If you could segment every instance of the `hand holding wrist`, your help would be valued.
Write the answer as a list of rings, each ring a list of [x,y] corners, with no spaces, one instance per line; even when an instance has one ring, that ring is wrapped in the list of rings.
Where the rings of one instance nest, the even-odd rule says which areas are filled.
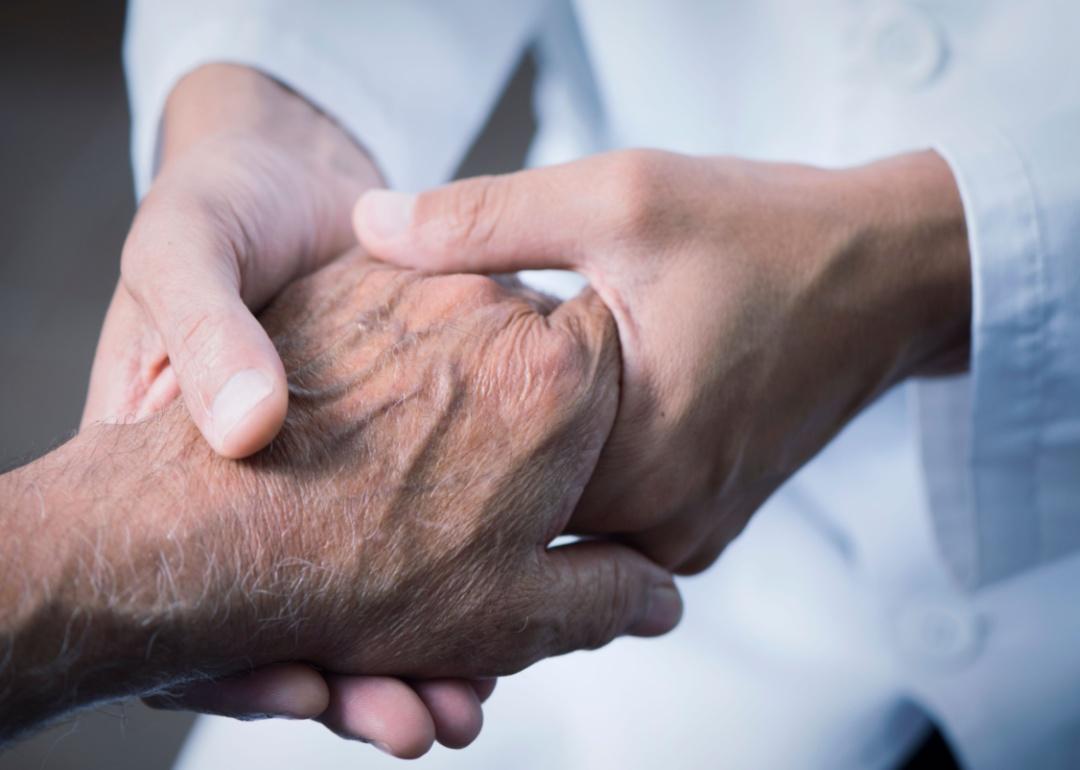
[[[261,316],[292,373],[294,406],[279,438],[266,451],[244,462],[225,461],[205,446],[177,408],[137,425],[91,427],[23,479],[27,487],[51,486],[50,512],[78,510],[69,532],[49,531],[43,541],[70,547],[35,594],[35,606],[49,611],[46,625],[20,619],[9,624],[19,658],[7,669],[25,682],[40,662],[88,685],[76,693],[64,689],[64,677],[49,676],[33,698],[22,685],[2,706],[39,716],[110,695],[129,694],[197,672],[214,675],[275,661],[305,660],[336,672],[418,677],[489,676],[513,672],[545,655],[605,643],[616,633],[658,634],[677,623],[680,604],[668,575],[623,545],[593,543],[547,551],[548,541],[563,527],[600,451],[617,402],[617,349],[609,315],[594,295],[553,309],[508,292],[487,279],[429,278],[371,263],[354,254],[293,285]],[[80,651],[67,658],[47,646],[63,638],[63,623],[87,614],[96,618]],[[25,531],[9,541],[12,569],[21,567]]]
[[[707,567],[770,494],[826,444],[850,419],[886,389],[910,374],[934,371],[963,359],[969,302],[963,216],[951,177],[934,156],[914,155],[848,172],[639,150],[614,153],[545,169],[461,182],[408,199],[377,190],[360,199],[354,219],[363,246],[382,259],[425,269],[495,271],[568,267],[583,272],[614,313],[622,343],[623,394],[613,433],[571,524],[580,531],[623,534],[661,564],[689,573]]]

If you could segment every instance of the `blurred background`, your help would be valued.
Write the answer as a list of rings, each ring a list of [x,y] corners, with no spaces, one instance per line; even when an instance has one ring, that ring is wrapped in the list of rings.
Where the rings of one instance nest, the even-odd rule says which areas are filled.
[[[72,436],[77,428],[98,332],[118,274],[120,250],[135,208],[128,151],[129,125],[121,56],[125,4],[113,1],[41,0],[3,0],[0,4],[0,469],[6,470],[25,463]],[[169,768],[192,722],[191,715],[151,711],[137,702],[85,712],[0,754],[0,770],[141,769]],[[459,171],[461,176],[520,168],[533,126],[531,107],[532,62],[527,56],[510,82],[498,108]]]

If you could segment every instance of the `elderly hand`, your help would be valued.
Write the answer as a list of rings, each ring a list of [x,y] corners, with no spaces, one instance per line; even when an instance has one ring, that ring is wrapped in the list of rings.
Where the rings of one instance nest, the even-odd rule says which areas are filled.
[[[262,317],[289,371],[293,407],[277,441],[246,462],[215,456],[177,408],[135,425],[91,426],[63,448],[4,480],[19,505],[1,554],[6,568],[23,565],[18,597],[4,597],[0,640],[8,642],[0,691],[15,695],[3,700],[0,722],[8,731],[92,699],[169,687],[180,681],[302,659],[330,672],[415,677],[487,677],[512,673],[545,656],[602,645],[619,634],[663,634],[677,623],[682,607],[670,575],[625,545],[590,541],[552,549],[547,544],[565,527],[611,428],[618,400],[618,349],[614,323],[600,299],[591,293],[551,310],[481,277],[431,277],[374,263],[353,254],[290,286]],[[321,720],[345,732],[346,705],[333,699]],[[42,547],[54,554],[50,559],[33,558]],[[69,646],[65,626],[80,640]]]
[[[622,397],[611,440],[571,522],[578,532],[619,533],[659,563],[682,572],[697,572],[712,563],[761,503],[877,395],[906,376],[965,367],[970,315],[970,277],[962,206],[950,171],[939,156],[927,151],[844,171],[629,150],[544,169],[460,182],[413,197],[380,190],[364,194],[353,218],[362,244],[380,259],[429,270],[494,272],[545,267],[582,271],[610,308],[618,324],[623,354]]]
[[[296,277],[310,273],[354,243],[347,214],[359,192],[380,182],[371,160],[340,127],[300,97],[252,68],[214,63],[189,74],[172,90],[162,124],[162,167],[141,206],[124,248],[122,272],[98,345],[83,422],[141,418],[169,404],[182,393],[190,415],[211,446],[226,457],[243,457],[261,448],[277,433],[285,417],[288,393],[284,369],[271,340],[253,314]],[[479,700],[491,692],[494,682],[414,682],[411,687],[386,679],[325,678],[308,666],[296,663],[256,671],[215,683],[199,683],[153,703],[241,717],[280,715],[303,717],[321,714],[329,697],[349,703],[355,724],[368,726],[359,736],[399,753],[399,748],[425,744],[433,721],[440,740],[450,746],[464,746],[477,735],[482,717]],[[419,693],[430,714],[414,708]]]

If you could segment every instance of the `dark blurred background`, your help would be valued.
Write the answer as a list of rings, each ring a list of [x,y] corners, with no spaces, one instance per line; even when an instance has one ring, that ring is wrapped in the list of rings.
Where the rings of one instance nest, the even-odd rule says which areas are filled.
[[[122,2],[63,0],[1,0],[0,5],[0,469],[6,470],[28,461],[71,436],[77,428],[98,331],[118,275],[119,254],[134,208],[128,150],[129,124],[121,60],[124,7]],[[189,715],[157,712],[134,702],[85,712],[0,754],[0,770],[156,769],[169,767],[193,719]],[[527,57],[514,77],[493,117],[461,168],[460,176],[519,168],[532,128],[531,99],[532,65]]]

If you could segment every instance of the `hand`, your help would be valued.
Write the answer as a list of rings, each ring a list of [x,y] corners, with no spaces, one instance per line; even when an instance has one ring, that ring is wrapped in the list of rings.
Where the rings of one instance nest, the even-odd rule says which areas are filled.
[[[312,272],[353,242],[347,213],[359,192],[380,182],[372,162],[342,129],[298,96],[253,69],[229,65],[207,65],[184,78],[172,92],[163,120],[161,169],[136,218],[124,249],[123,274],[104,323],[82,423],[143,417],[164,407],[182,393],[192,419],[215,450],[228,457],[243,457],[263,447],[279,431],[287,408],[287,384],[278,353],[249,308],[259,309],[292,279]],[[485,697],[493,683],[448,681],[409,685],[387,680],[357,681],[338,676],[329,681],[310,667],[298,663],[234,677],[216,684],[200,683],[151,704],[242,717],[273,714],[302,717],[321,715],[329,702],[348,703],[355,734],[402,754],[429,744],[432,729],[447,746],[468,745],[479,731],[482,715],[474,689]]]
[[[953,370],[966,366],[970,311],[970,280],[963,211],[950,171],[940,157],[928,151],[845,171],[630,150],[536,171],[464,181],[413,197],[383,191],[369,192],[360,200],[353,218],[362,244],[378,258],[427,270],[497,272],[538,267],[580,270],[615,314],[623,352],[622,396],[615,429],[571,523],[578,532],[620,533],[660,564],[681,572],[696,572],[710,565],[767,497],[830,440],[855,414],[886,389],[908,375]]]
[[[292,408],[277,441],[247,462],[228,461],[213,454],[176,408],[136,425],[92,426],[55,453],[5,479],[2,499],[14,501],[0,555],[6,573],[0,603],[0,640],[8,651],[0,677],[0,723],[7,731],[91,699],[172,686],[177,681],[302,659],[328,671],[423,678],[495,676],[514,672],[545,656],[602,645],[620,633],[661,634],[676,624],[682,607],[670,576],[630,548],[609,542],[586,542],[548,550],[547,543],[564,528],[612,427],[618,396],[618,349],[614,323],[595,294],[546,310],[484,278],[431,278],[370,262],[353,254],[290,286],[261,317],[291,374]],[[337,729],[342,705],[332,702],[324,720]]]
[[[252,69],[229,65],[209,65],[183,78],[171,95],[163,118],[161,169],[138,211],[123,250],[121,278],[104,326],[92,374],[83,423],[145,416],[182,394],[193,421],[217,453],[234,458],[247,456],[267,445],[280,428],[287,409],[287,388],[282,364],[266,332],[253,315],[293,279],[310,273],[355,242],[348,227],[348,209],[358,193],[379,183],[378,173],[366,155],[339,127],[298,96]]]

